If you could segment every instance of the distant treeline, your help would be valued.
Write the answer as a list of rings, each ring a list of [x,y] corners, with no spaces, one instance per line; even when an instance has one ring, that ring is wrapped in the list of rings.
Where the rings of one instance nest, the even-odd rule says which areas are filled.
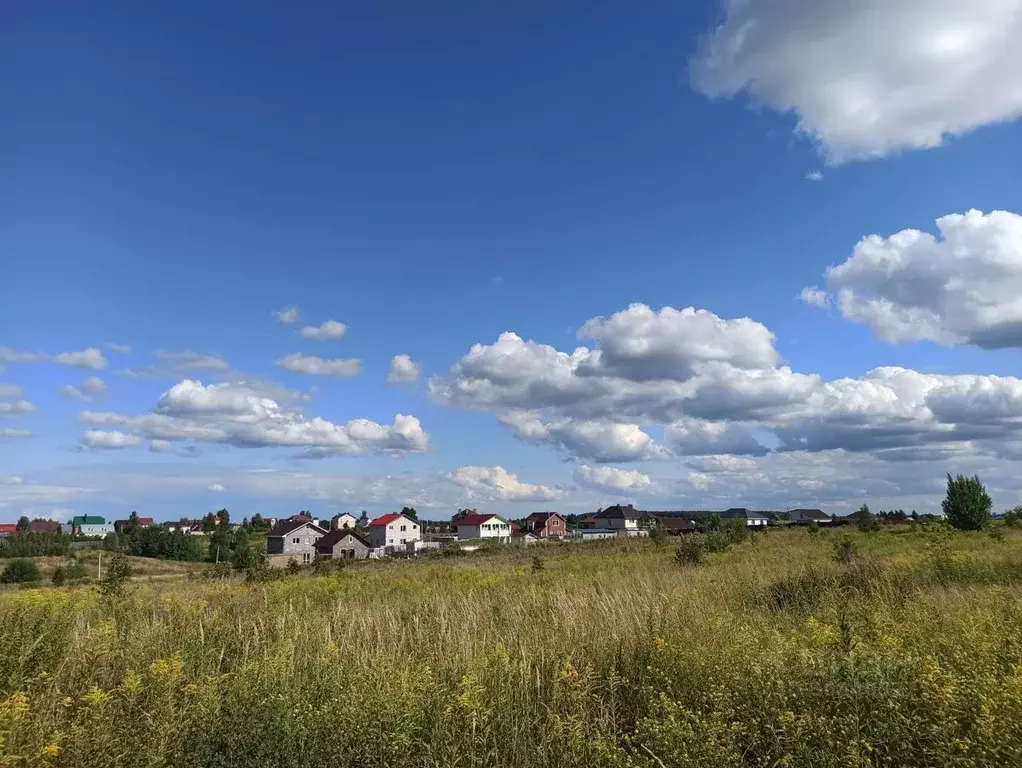
[[[52,532],[19,532],[8,537],[0,538],[0,558],[17,558],[66,555],[69,551],[72,537],[64,534]]]

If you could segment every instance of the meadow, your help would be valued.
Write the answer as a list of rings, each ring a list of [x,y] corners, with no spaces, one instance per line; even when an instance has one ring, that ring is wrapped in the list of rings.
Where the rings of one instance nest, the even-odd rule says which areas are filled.
[[[675,557],[676,543],[635,540],[556,545],[465,557],[359,563],[327,576],[301,575],[264,583],[199,577],[133,582],[120,598],[101,597],[92,587],[27,589],[0,594],[0,765],[228,768],[246,766],[642,766],[1022,766],[1022,534],[952,533],[939,526],[915,529],[904,526],[871,534],[797,530],[769,531],[688,566]]]

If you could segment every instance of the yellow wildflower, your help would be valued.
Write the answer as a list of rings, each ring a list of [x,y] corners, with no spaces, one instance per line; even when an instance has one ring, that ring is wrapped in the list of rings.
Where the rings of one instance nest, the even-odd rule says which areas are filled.
[[[94,685],[90,689],[82,698],[83,702],[91,706],[99,707],[107,703],[111,698],[110,694]]]
[[[40,753],[40,757],[51,759],[58,757],[62,752],[62,748],[57,744],[50,744],[41,748]]]

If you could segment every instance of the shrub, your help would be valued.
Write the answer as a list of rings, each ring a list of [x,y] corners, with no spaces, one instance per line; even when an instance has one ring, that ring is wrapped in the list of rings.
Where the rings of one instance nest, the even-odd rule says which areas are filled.
[[[809,534],[814,536],[818,534],[820,530],[820,528],[816,520],[810,520],[807,527],[807,531]]]
[[[878,531],[880,526],[876,516],[872,514],[867,504],[863,504],[855,514],[855,520],[857,528],[862,532],[871,533]]]
[[[71,560],[55,569],[52,578],[52,583],[56,586],[79,582],[85,579],[87,575],[85,565],[76,558],[72,558]]]
[[[99,585],[99,591],[105,597],[119,597],[123,592],[124,585],[132,574],[131,566],[123,555],[115,555],[110,561],[103,575]]]
[[[682,536],[680,542],[675,551],[674,556],[676,563],[682,566],[699,565],[703,561],[705,543],[703,534],[688,534]]]
[[[854,561],[858,554],[857,546],[850,535],[844,533],[837,541],[833,542],[834,557],[835,561],[844,564],[848,564]]]
[[[769,590],[769,605],[776,610],[794,610],[801,611],[812,610],[820,605],[826,592],[833,586],[831,581],[825,576],[813,568],[809,567],[787,575],[771,584]]]
[[[288,561],[285,567],[285,571],[290,575],[296,575],[301,571],[301,567],[297,561],[293,558]]]
[[[745,520],[737,518],[732,518],[727,521],[724,528],[724,534],[729,544],[736,545],[742,543],[750,537],[751,533]]]
[[[542,573],[545,569],[545,564],[544,559],[537,555],[533,557],[531,563],[531,569],[532,573],[537,574]]]
[[[1019,527],[1022,522],[1022,507],[1016,507],[1011,510],[1006,511],[1003,516],[1004,527],[1013,528]]]
[[[22,583],[39,581],[39,572],[36,564],[33,560],[25,558],[18,558],[11,561],[0,575],[0,582],[5,583]]]
[[[992,500],[978,476],[968,478],[960,474],[955,478],[947,474],[947,495],[942,504],[942,509],[952,527],[961,530],[981,530],[989,523]]]
[[[989,527],[988,534],[994,541],[1003,542],[1005,539],[1005,534],[1003,526],[995,526],[997,525]]]
[[[703,535],[704,550],[711,553],[721,553],[727,551],[731,544],[731,540],[726,532],[712,531]]]

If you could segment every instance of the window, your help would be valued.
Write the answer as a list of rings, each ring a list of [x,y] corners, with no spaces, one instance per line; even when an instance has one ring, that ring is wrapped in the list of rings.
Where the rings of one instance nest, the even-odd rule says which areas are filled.
[[[293,537],[292,539],[292,543],[297,545],[301,543],[301,541],[300,537]]]
[[[309,553],[303,553],[302,558],[302,562],[306,565],[310,563],[313,556]]]
[[[401,540],[400,538],[400,544],[404,545],[405,543],[406,545],[406,539],[402,538]]]
[[[406,525],[401,525],[400,527],[400,531],[403,532],[407,531],[406,530]]]

